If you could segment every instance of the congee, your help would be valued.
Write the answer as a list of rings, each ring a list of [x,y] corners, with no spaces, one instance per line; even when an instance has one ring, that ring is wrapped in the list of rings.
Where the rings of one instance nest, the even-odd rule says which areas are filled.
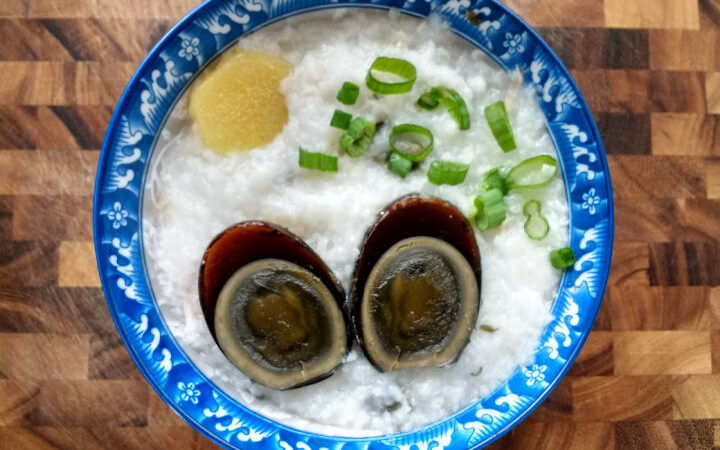
[[[447,417],[496,388],[531,357],[546,326],[563,268],[572,264],[573,256],[568,250],[568,206],[555,152],[533,89],[523,85],[520,73],[506,72],[475,47],[453,34],[437,17],[421,20],[393,12],[350,9],[308,14],[285,20],[242,38],[201,73],[176,104],[156,144],[144,189],[143,243],[153,294],[175,339],[204,374],[227,393],[264,416],[308,431],[347,436],[365,436],[406,431]]]

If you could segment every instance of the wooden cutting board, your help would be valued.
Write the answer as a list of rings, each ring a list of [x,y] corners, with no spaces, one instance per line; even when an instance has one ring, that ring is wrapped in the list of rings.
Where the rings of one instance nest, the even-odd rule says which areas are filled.
[[[539,30],[572,71],[594,113],[606,145],[615,194],[616,232],[613,266],[608,289],[597,323],[578,361],[549,399],[527,420],[493,447],[498,448],[720,448],[720,0],[512,0],[507,3]],[[214,448],[168,409],[145,383],[123,346],[108,313],[96,272],[91,233],[91,202],[94,174],[105,129],[117,98],[140,60],[165,31],[196,4],[196,0],[1,0],[0,5],[0,327],[0,447],[12,449],[61,448]]]

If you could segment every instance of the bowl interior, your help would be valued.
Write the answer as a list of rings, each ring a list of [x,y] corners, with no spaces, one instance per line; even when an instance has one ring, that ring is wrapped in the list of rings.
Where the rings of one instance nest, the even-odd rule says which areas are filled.
[[[199,431],[222,446],[270,448],[334,448],[345,445],[379,448],[400,446],[463,448],[487,444],[500,436],[529,414],[549,393],[572,364],[590,330],[601,301],[609,269],[613,228],[612,197],[607,163],[592,116],[567,71],[539,36],[504,6],[494,1],[415,1],[243,0],[218,0],[205,3],[175,26],[147,57],[130,82],[119,103],[109,127],[101,155],[96,182],[94,210],[94,234],[99,270],[110,310],[126,346],[146,379],[164,400]],[[561,164],[570,212],[570,244],[578,258],[574,268],[563,276],[552,311],[553,319],[543,333],[531,363],[517,369],[510,379],[489,395],[447,419],[413,432],[377,438],[348,438],[317,435],[286,427],[256,414],[222,392],[197,369],[171,335],[155,303],[146,274],[141,245],[141,216],[143,184],[155,141],[170,111],[195,76],[211,61],[239,37],[281,19],[314,10],[339,7],[396,8],[416,16],[438,15],[448,22],[454,32],[482,50],[506,70],[518,68],[535,89]],[[178,56],[184,42],[197,38],[199,55],[191,60]],[[113,219],[118,211],[127,211],[127,226],[116,227]],[[503,44],[509,35],[523,44],[512,52]]]

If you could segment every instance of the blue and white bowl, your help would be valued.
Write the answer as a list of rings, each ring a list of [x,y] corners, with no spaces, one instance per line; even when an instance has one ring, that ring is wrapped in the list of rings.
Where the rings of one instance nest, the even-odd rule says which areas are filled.
[[[99,162],[94,201],[94,238],[98,265],[109,309],[129,352],[148,382],[171,408],[210,440],[227,447],[293,450],[414,448],[461,449],[483,446],[499,438],[531,413],[550,393],[570,367],[588,335],[602,299],[610,265],[613,229],[613,208],[609,172],[601,141],[589,110],[568,71],[537,33],[497,0],[209,0],[177,24],[150,53],[131,80],[119,102],[109,126]],[[515,371],[511,378],[489,395],[448,418],[412,432],[373,438],[349,438],[325,436],[296,430],[260,416],[227,395],[201,373],[170,334],[149,287],[141,245],[141,196],[155,140],[173,106],[197,74],[211,61],[243,35],[285,18],[321,9],[352,7],[384,9],[395,8],[413,16],[439,15],[449,23],[453,31],[488,54],[505,70],[520,69],[526,82],[534,87],[561,164],[570,212],[570,245],[578,258],[573,268],[564,274],[551,312],[553,319],[543,333],[530,364]],[[472,25],[466,18],[469,10],[482,19],[479,26]],[[520,45],[504,45],[509,39]]]

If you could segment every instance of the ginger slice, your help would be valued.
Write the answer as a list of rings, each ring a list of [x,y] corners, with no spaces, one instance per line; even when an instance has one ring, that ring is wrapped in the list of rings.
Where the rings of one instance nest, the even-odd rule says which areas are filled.
[[[292,71],[292,65],[281,57],[250,51],[232,51],[222,57],[218,63],[208,69],[194,84],[190,93],[189,104],[189,113],[196,125],[204,145],[221,155],[231,151],[243,151],[267,145],[282,131],[288,119],[288,112],[284,96],[279,89],[280,82]]]

